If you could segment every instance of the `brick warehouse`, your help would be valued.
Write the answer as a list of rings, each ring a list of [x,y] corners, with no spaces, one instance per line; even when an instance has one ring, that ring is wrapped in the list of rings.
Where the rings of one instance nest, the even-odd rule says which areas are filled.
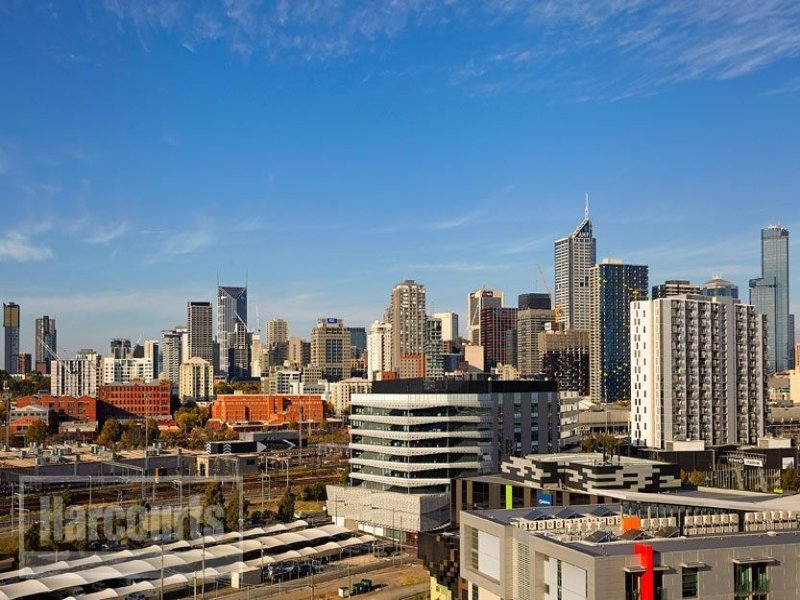
[[[305,422],[310,421],[321,422],[325,416],[325,407],[321,396],[315,395],[277,395],[255,394],[233,394],[229,395],[218,395],[212,406],[212,418],[228,423],[258,421],[279,424],[287,424],[291,422]]]

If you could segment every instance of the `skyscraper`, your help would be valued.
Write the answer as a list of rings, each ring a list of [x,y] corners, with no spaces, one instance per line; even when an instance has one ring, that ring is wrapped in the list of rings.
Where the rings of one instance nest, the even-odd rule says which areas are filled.
[[[588,199],[587,195],[584,218],[573,232],[568,237],[555,241],[555,307],[559,315],[559,320],[567,329],[590,330],[590,317],[589,270],[596,264],[596,241],[593,235],[592,223],[590,217]]]
[[[524,300],[520,296],[520,308],[517,313],[517,333],[516,366],[522,378],[530,378],[537,374],[542,372],[542,366],[538,344],[539,333],[544,331],[546,324],[553,321],[554,314],[551,308],[550,299],[547,294],[525,294],[529,297]],[[536,296],[535,300],[529,296]]]
[[[51,374],[51,361],[56,358],[57,348],[57,336],[56,323],[55,319],[46,315],[35,320],[35,369],[44,374]]]
[[[217,342],[219,346],[219,368],[214,370],[222,376],[229,376],[232,354],[236,323],[240,321],[246,328],[247,322],[247,287],[219,286],[217,293]]]
[[[468,320],[467,341],[473,345],[482,345],[481,334],[481,311],[486,308],[499,308],[503,307],[504,301],[503,291],[484,289],[483,288],[469,293],[468,298],[467,316]]]
[[[159,342],[156,340],[144,340],[144,348],[143,357],[151,360],[153,365],[153,380],[158,380],[161,369],[161,365],[159,349]]]
[[[604,259],[601,263],[589,270],[591,342],[590,363],[590,388],[592,400],[596,402],[613,402],[630,399],[630,360],[631,356],[630,333],[630,309],[632,301],[648,299],[648,267],[641,265],[627,265],[616,259]]]
[[[229,379],[242,379],[250,377],[251,356],[252,334],[248,331],[245,323],[240,321],[234,324],[234,331],[230,350],[231,358],[229,374]]]
[[[412,280],[405,280],[394,287],[391,297],[391,311],[392,339],[393,346],[392,359],[393,365],[397,368],[400,364],[400,357],[407,355],[423,355],[425,343],[426,311],[426,298],[424,286]]]
[[[351,350],[353,358],[360,358],[362,354],[366,350],[367,344],[367,335],[365,327],[348,327],[351,338]]]
[[[755,306],[757,311],[767,317],[768,368],[771,372],[791,369],[790,359],[791,353],[789,328],[789,230],[779,226],[771,226],[761,230],[761,277],[750,281],[750,303]]]
[[[449,342],[455,341],[459,336],[459,321],[458,314],[451,312],[436,312],[432,316],[441,320],[442,324],[442,341]]]
[[[441,319],[434,317],[428,317],[426,321],[425,342],[425,374],[426,378],[435,379],[441,379],[444,375],[444,363],[441,350],[442,334],[443,323]]]
[[[180,382],[180,366],[183,361],[183,332],[177,329],[162,331],[161,354],[161,365],[162,371],[159,375],[176,385]]]
[[[335,382],[350,376],[350,334],[343,321],[336,318],[319,319],[317,324],[311,331],[311,365],[320,368],[324,379],[331,382]]]
[[[18,304],[12,302],[3,304],[4,310],[5,353],[5,371],[10,374],[16,374],[18,369],[19,351],[20,308]]]
[[[513,339],[508,332],[517,330],[517,309],[512,307],[494,307],[481,309],[481,325],[480,338],[484,348],[485,364],[486,371],[499,364],[509,364],[509,351],[516,355],[516,348],[510,348],[509,344]]]
[[[388,372],[393,370],[392,359],[392,350],[393,346],[391,338],[391,324],[385,323],[381,321],[375,321],[371,324],[368,339],[367,357],[368,363],[367,371],[369,380],[379,379],[381,373]]]
[[[754,444],[764,434],[766,421],[765,316],[758,313],[755,308],[729,296],[707,297],[696,295],[686,295],[631,303],[631,386],[632,416],[631,431],[633,443],[660,449],[672,440],[704,441],[707,445]]]
[[[289,337],[289,330],[288,323],[286,320],[279,318],[274,318],[267,322],[266,333],[266,338],[265,342],[270,346],[277,343],[284,343],[288,341]]]
[[[187,307],[188,343],[189,347],[188,356],[183,357],[183,362],[187,362],[189,358],[198,357],[212,365],[214,352],[213,343],[213,311],[211,302],[199,301],[189,301]]]

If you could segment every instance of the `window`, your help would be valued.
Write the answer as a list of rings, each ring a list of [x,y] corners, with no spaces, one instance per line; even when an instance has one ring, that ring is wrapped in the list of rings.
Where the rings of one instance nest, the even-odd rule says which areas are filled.
[[[682,598],[696,598],[698,594],[698,572],[697,568],[685,568],[682,569]]]
[[[474,570],[478,570],[479,563],[478,536],[478,530],[470,527],[470,539],[471,561],[471,566]]]
[[[625,572],[625,600],[639,600],[641,596],[641,573],[631,573]]]
[[[768,598],[768,593],[769,589],[767,575],[767,563],[754,563],[752,564],[734,564],[734,585],[735,599],[748,600],[759,600]]]

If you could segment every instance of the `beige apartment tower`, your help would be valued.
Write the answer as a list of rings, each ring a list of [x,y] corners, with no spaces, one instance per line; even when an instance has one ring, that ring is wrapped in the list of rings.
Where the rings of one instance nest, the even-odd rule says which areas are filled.
[[[192,357],[186,362],[180,365],[179,396],[182,402],[209,402],[213,397],[213,388],[214,382],[213,369],[211,363],[199,357]]]
[[[350,332],[341,319],[333,318],[319,319],[316,326],[311,331],[311,366],[321,369],[322,378],[328,381],[335,382],[350,376]]]

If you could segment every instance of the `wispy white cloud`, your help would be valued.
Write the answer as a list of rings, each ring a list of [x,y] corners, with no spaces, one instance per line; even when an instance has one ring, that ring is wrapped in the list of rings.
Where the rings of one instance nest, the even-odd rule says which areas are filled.
[[[0,238],[0,260],[10,260],[18,262],[28,262],[45,260],[52,256],[52,250],[47,246],[32,242],[28,236],[18,232],[10,231]]]
[[[106,244],[124,235],[128,228],[127,223],[122,222],[115,225],[101,226],[96,227],[94,231],[86,238],[86,241],[93,244]]]
[[[800,93],[800,76],[787,82],[786,84],[766,91],[765,95],[769,96],[788,95]]]
[[[431,222],[428,227],[435,230],[447,230],[459,228],[474,222],[479,219],[482,213],[480,212],[473,212],[441,220],[439,221]]]
[[[217,237],[208,229],[204,227],[200,227],[195,229],[176,232],[167,234],[164,238],[158,253],[171,256],[191,254],[198,251],[206,248],[212,245]]]
[[[539,90],[573,100],[615,100],[654,93],[666,86],[690,80],[723,80],[743,76],[782,60],[800,56],[800,4],[794,0],[762,0],[756,3],[725,0],[665,0],[661,3],[647,0],[565,0],[561,1],[495,0],[456,2],[449,0],[352,0],[282,0],[266,3],[255,0],[200,0],[191,4],[174,0],[105,0],[104,5],[122,30],[132,30],[147,50],[154,35],[168,30],[175,33],[179,43],[193,53],[204,42],[224,43],[232,53],[245,57],[260,54],[274,60],[298,58],[305,61],[325,61],[358,53],[375,53],[396,37],[419,30],[445,30],[461,25],[485,32],[502,27],[506,42],[495,42],[495,47],[479,48],[452,67],[441,66],[446,80],[475,94],[495,95],[517,91]]]

